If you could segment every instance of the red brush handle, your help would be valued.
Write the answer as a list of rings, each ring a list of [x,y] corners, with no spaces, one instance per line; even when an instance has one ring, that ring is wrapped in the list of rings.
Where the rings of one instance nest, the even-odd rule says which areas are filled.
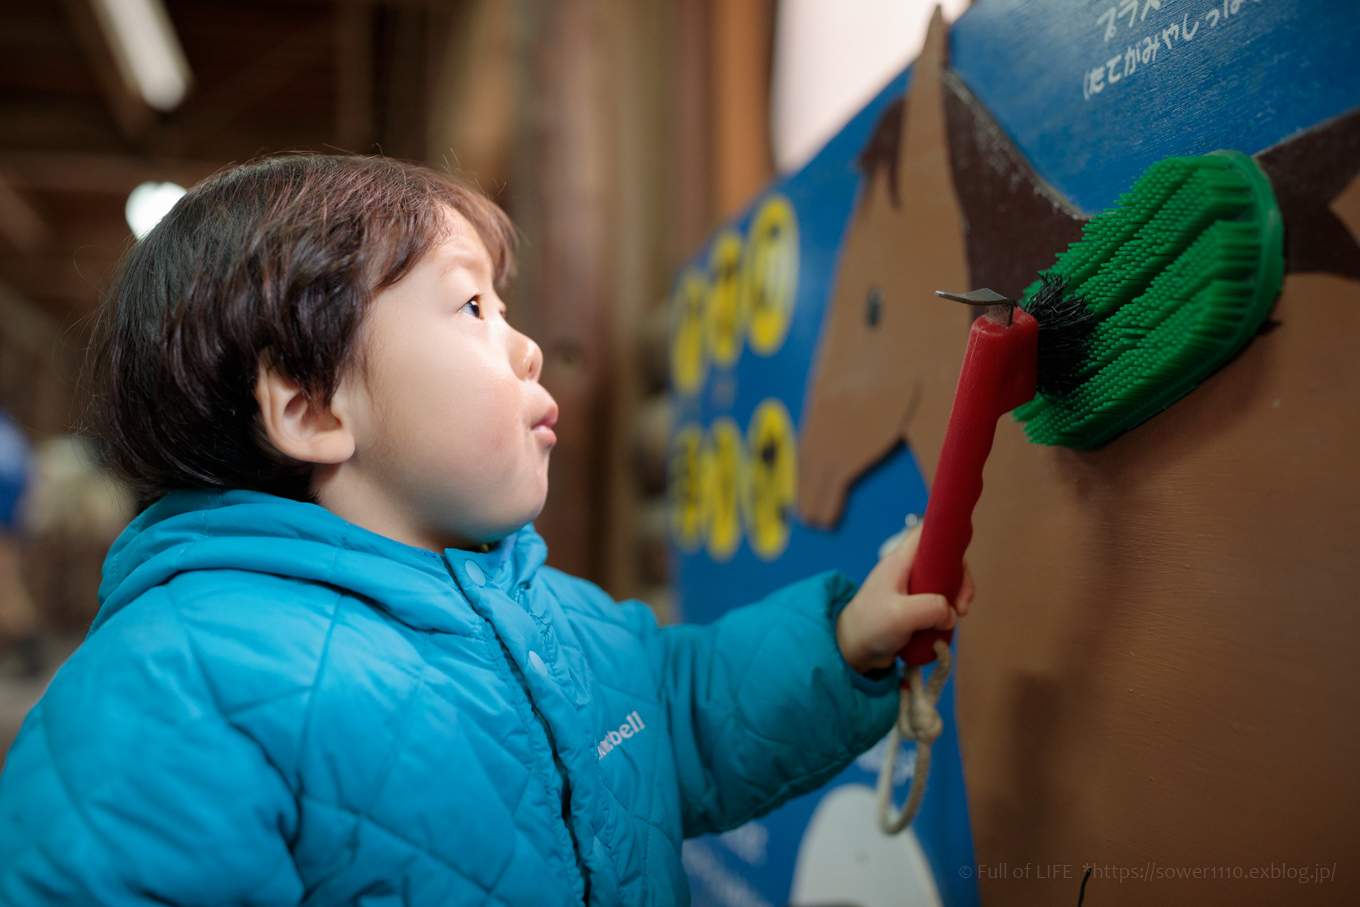
[[[973,323],[934,481],[930,491],[921,540],[908,582],[908,593],[942,593],[952,604],[957,598],[963,579],[963,558],[972,536],[972,513],[982,491],[984,466],[991,448],[998,418],[1035,396],[1038,324],[1033,317],[1016,307],[1010,327],[982,316]],[[900,655],[909,665],[920,666],[935,660],[934,640],[952,641],[952,631],[927,630],[914,634]]]

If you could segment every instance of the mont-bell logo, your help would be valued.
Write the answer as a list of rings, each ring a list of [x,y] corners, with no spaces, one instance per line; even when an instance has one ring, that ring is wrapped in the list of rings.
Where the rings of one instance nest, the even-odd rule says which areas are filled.
[[[602,759],[625,740],[631,738],[646,728],[636,710],[627,715],[627,720],[618,729],[610,731],[597,745],[597,759]]]

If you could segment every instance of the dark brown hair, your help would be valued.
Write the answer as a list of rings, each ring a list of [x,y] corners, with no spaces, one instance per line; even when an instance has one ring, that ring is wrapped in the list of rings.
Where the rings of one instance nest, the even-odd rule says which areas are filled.
[[[190,190],[148,235],[131,247],[98,314],[85,372],[89,403],[84,428],[97,442],[105,464],[150,502],[177,488],[241,488],[307,500],[311,469],[282,457],[262,435],[253,391],[262,355],[316,404],[328,404],[346,370],[356,362],[356,340],[366,307],[377,291],[398,281],[446,232],[450,207],[471,222],[490,252],[498,283],[513,269],[514,230],[506,215],[483,194],[428,169],[377,157],[285,155],[225,170]]]

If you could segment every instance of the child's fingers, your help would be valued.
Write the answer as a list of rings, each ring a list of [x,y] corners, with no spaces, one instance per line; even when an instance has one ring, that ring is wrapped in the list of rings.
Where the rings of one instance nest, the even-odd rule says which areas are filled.
[[[933,629],[946,630],[951,630],[955,628],[961,615],[945,601],[944,604],[944,610],[942,622],[935,624]]]
[[[964,565],[964,578],[955,604],[955,608],[959,616],[963,616],[967,614],[971,603],[976,593],[976,586],[965,560]]]
[[[906,591],[910,570],[919,546],[922,525],[918,525],[908,532],[896,546],[887,553],[875,568],[875,572],[882,571],[890,578],[893,588],[900,594]]]
[[[957,624],[958,614],[950,607],[944,595],[923,593],[912,595],[901,595],[898,600],[898,618],[895,636],[900,637],[898,647],[904,646],[913,633],[928,629],[949,630]]]

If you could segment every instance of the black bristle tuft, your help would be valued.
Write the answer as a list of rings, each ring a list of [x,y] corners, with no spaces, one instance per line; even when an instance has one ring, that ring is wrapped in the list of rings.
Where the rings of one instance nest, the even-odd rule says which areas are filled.
[[[1041,286],[1023,308],[1039,322],[1038,345],[1037,391],[1050,398],[1064,398],[1082,384],[1085,377],[1083,370],[1088,361],[1091,335],[1095,322],[1088,300],[1079,295],[1066,293],[1067,278],[1046,272],[1040,275]]]

